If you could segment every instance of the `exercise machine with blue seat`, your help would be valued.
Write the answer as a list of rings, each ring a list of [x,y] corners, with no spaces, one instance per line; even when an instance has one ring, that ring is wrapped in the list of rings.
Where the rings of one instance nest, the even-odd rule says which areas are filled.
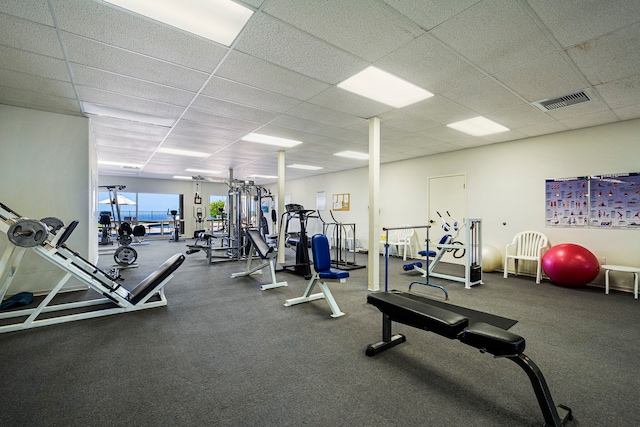
[[[23,217],[0,202],[0,230],[7,235],[8,244],[0,260],[0,300],[4,299],[17,272],[26,250],[31,250],[62,270],[65,274],[53,287],[36,307],[11,310],[0,313],[0,333],[25,329],[163,306],[167,305],[167,300],[164,294],[164,287],[171,279],[175,270],[183,263],[185,256],[179,253],[172,256],[130,290],[121,285],[113,275],[102,270],[68,247],[65,243],[79,223],[73,220],[68,226],[52,227],[44,219],[39,221]],[[103,297],[84,299],[74,302],[50,304],[63,287],[73,277]],[[13,323],[4,322],[4,319],[16,319]]]
[[[263,237],[259,229],[246,229],[245,233],[251,248],[247,257],[245,271],[231,274],[231,278],[243,277],[262,274],[262,268],[269,266],[271,279],[271,283],[263,285],[259,288],[262,290],[288,286],[287,282],[278,282],[276,278],[276,270],[275,266],[276,262],[277,252],[276,248],[268,245],[266,241]],[[252,267],[252,262],[254,258],[254,254],[264,261],[259,265]]]
[[[332,268],[328,238],[322,234],[317,234],[312,237],[312,243],[311,241],[314,272],[302,297],[295,298],[286,300],[284,306],[291,306],[321,299],[326,299],[332,311],[331,317],[339,317],[345,315],[338,306],[326,282],[329,281],[341,283],[345,283],[349,275],[348,271],[333,269]],[[320,287],[321,293],[312,294],[313,290],[316,285]]]
[[[436,250],[429,250],[429,234],[426,238],[427,249],[419,251],[418,254],[425,257],[427,267],[423,267],[423,263],[418,261],[403,264],[403,271],[416,270],[424,277],[430,275],[437,278],[465,283],[465,289],[471,289],[471,287],[482,283],[482,239],[481,228],[482,220],[478,218],[467,218],[461,227],[456,219],[452,217],[447,210],[448,219],[446,221],[438,211],[437,213],[443,222],[442,227],[445,233],[435,245]],[[453,258],[463,260],[464,268],[464,276],[457,276],[434,271],[446,253],[452,253]],[[465,235],[466,244],[457,240],[462,228],[466,229]]]

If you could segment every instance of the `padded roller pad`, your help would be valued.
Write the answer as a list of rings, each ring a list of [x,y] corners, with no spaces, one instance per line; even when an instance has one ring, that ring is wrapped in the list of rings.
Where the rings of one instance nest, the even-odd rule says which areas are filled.
[[[434,257],[438,254],[434,251],[429,250],[431,251],[428,252],[429,257]],[[422,256],[427,256],[427,252],[424,250],[420,250],[422,251],[418,251],[418,254]]]
[[[458,336],[468,324],[468,319],[462,315],[443,309],[412,299],[408,298],[397,293],[388,293],[380,291],[368,294],[367,298],[367,302],[377,307],[380,311],[388,316],[393,321],[436,333],[445,337],[452,339],[458,338]]]
[[[487,352],[496,356],[511,356],[523,353],[525,346],[525,338],[510,332],[482,322],[478,322],[464,329],[458,338],[463,343]]]

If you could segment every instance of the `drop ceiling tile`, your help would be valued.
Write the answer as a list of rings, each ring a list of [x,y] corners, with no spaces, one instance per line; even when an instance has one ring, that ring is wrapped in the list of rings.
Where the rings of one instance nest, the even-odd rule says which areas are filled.
[[[260,123],[240,120],[230,117],[221,116],[213,114],[193,108],[189,108],[180,121],[181,126],[185,122],[192,122],[204,125],[239,130],[248,133],[262,126]]]
[[[556,47],[518,2],[506,2],[502,0],[486,0],[469,8],[433,29],[430,33],[472,62],[491,74],[508,69],[535,58],[549,54],[555,51]]]
[[[64,98],[47,95],[36,92],[7,87],[0,87],[0,104],[5,104],[14,106],[63,114],[75,115],[76,116],[81,115],[80,107],[78,103],[75,99]]]
[[[418,133],[430,138],[444,142],[452,143],[456,143],[463,139],[469,138],[469,135],[446,126],[442,126],[434,128]]]
[[[350,130],[296,117],[285,115],[279,117],[270,123],[269,126],[277,126],[302,132],[317,135],[325,136],[331,138],[347,140],[362,138],[362,135]]]
[[[486,114],[485,117],[498,123],[510,129],[517,129],[521,127],[548,122],[554,120],[537,108],[528,104],[523,104],[502,111],[498,111]]]
[[[302,74],[330,84],[336,84],[364,69],[368,63],[311,35],[264,14],[259,14],[250,22],[236,45],[236,49],[240,51]]]
[[[201,93],[211,97],[251,107],[285,113],[300,104],[300,100],[284,96],[276,93],[270,92],[226,79],[213,77],[206,85]]]
[[[382,0],[397,10],[405,16],[418,24],[425,30],[429,30],[453,17],[468,8],[479,2],[481,0],[464,0],[448,1],[444,2],[440,0]]]
[[[107,135],[99,133],[94,134],[97,147],[108,148],[117,148],[127,150],[136,151],[140,153],[146,153],[147,157],[152,153],[153,153],[158,146],[158,142],[151,142],[134,138],[124,137],[113,135]]]
[[[137,122],[109,117],[93,116],[90,120],[92,128],[101,129],[105,132],[125,132],[133,136],[135,135],[139,136],[146,135],[151,139],[155,140],[157,137],[159,141],[169,132],[169,128],[167,127],[149,124],[147,123]]]
[[[640,97],[640,74],[626,78],[596,86],[595,89],[601,97],[612,109],[616,109],[624,107],[638,104]]]
[[[274,112],[262,110],[209,97],[204,95],[200,95],[195,100],[192,105],[195,109],[206,111],[217,115],[235,118],[246,121],[250,121],[258,123],[268,123],[280,115]]]
[[[622,120],[628,120],[640,118],[640,104],[636,104],[631,106],[619,108],[612,111]]]
[[[49,7],[46,0],[34,0],[26,2],[23,0],[3,0],[0,4],[0,12],[15,16],[52,27],[54,26],[53,20],[51,16]]]
[[[481,115],[492,111],[497,111],[525,103],[526,101],[520,98],[491,78],[487,78],[482,80],[474,82],[468,85],[457,88],[442,94],[443,97],[449,100],[465,106]]]
[[[362,118],[358,117],[333,109],[306,102],[299,105],[287,113],[288,115],[318,122],[339,127],[347,127],[356,124],[361,124],[364,122]]]
[[[38,54],[27,52],[4,46],[0,46],[0,57],[2,60],[0,67],[6,69],[57,80],[70,82],[69,74],[64,60]]]
[[[286,96],[302,100],[308,99],[329,88],[328,84],[263,60],[234,50],[229,55],[217,71],[215,75]]]
[[[438,95],[408,106],[403,109],[417,115],[442,124],[446,124],[475,116],[477,113],[459,104],[441,96]]]
[[[141,80],[73,63],[72,68],[75,83],[80,86],[90,87],[124,95],[181,106],[187,106],[195,96],[195,92],[186,91]]]
[[[56,32],[54,28],[8,15],[0,14],[0,39],[3,45],[34,53],[48,56],[60,59],[64,58],[62,51]]]
[[[588,87],[588,82],[569,65],[561,53],[555,53],[534,60],[495,75],[496,79],[530,102],[561,96]]]
[[[511,130],[506,132],[502,132],[495,134],[487,135],[480,138],[484,140],[493,143],[509,141],[521,139],[528,136],[522,133],[517,130]]]
[[[567,49],[567,53],[591,83],[596,85],[617,80],[637,74],[640,67],[640,28],[640,22],[571,48]]]
[[[442,44],[429,34],[424,34],[403,46],[375,63],[377,67],[382,69],[408,81],[432,93],[437,94],[482,79],[485,75]]]
[[[237,140],[247,134],[242,131],[235,130],[211,126],[202,125],[194,123],[194,122],[180,121],[171,133],[172,137],[204,138],[213,142],[224,142],[227,144]]]
[[[563,47],[569,47],[617,30],[640,21],[640,9],[636,0],[603,1],[599,0],[582,0],[578,2],[550,2],[543,0],[527,0],[530,6]]]
[[[383,125],[398,128],[407,132],[416,132],[442,125],[439,123],[400,109],[388,112],[381,115],[380,118]]]
[[[60,28],[64,31],[96,40],[103,43],[146,55],[186,67],[205,72],[211,73],[228,49],[223,46],[183,31],[108,5],[102,2],[79,0],[53,0]]]
[[[123,75],[188,91],[198,91],[206,81],[208,75],[197,71],[155,59],[128,51],[103,44],[68,33],[62,33],[67,48],[69,60],[72,63],[84,65]]]
[[[606,110],[608,111],[604,111],[563,119],[559,121],[564,124],[571,129],[576,129],[605,124],[612,123],[620,120],[612,111]]]
[[[539,123],[534,125],[528,126],[519,127],[518,131],[523,134],[530,137],[548,134],[562,132],[570,129],[567,126],[559,122],[555,121],[549,121],[551,122]]]
[[[386,112],[394,109],[393,107],[374,101],[352,93],[335,86],[310,99],[310,103],[328,108],[332,108],[360,118],[368,118],[378,116]]]
[[[71,84],[67,82],[41,77],[10,70],[0,69],[0,86],[8,87],[30,91],[40,92],[41,93],[58,97],[74,99],[76,96]]]
[[[177,119],[185,109],[183,107],[123,95],[84,86],[77,87],[81,101],[102,105],[106,105],[124,110],[148,114],[160,117]]]
[[[387,146],[387,145],[392,146],[415,148],[422,148],[429,147],[435,145],[441,145],[442,141],[429,137],[423,134],[409,134],[404,137],[394,140],[389,143],[383,142],[382,145]]]
[[[365,3],[358,1],[328,0],[317,2],[293,2],[285,0],[270,0],[264,8],[264,12],[276,17],[300,29],[368,61],[373,62],[388,54],[424,32],[420,27],[380,2],[369,1]]]

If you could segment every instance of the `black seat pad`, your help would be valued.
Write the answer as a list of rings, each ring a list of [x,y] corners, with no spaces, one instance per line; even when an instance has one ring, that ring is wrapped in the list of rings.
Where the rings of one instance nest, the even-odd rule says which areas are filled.
[[[367,302],[377,307],[380,311],[388,316],[393,321],[436,333],[451,339],[457,338],[458,336],[468,324],[468,319],[462,315],[446,310],[406,297],[401,294],[382,292],[373,292],[367,295]]]
[[[525,338],[513,333],[482,322],[472,324],[468,327],[460,334],[459,339],[462,342],[473,347],[480,349],[496,356],[511,356],[523,353],[525,348]]]

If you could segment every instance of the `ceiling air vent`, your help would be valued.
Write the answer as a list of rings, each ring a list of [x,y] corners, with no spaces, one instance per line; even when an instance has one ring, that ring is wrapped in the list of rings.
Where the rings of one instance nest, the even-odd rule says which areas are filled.
[[[589,101],[595,99],[585,90],[584,90],[555,98],[533,102],[532,104],[543,111],[549,111],[573,105]]]

